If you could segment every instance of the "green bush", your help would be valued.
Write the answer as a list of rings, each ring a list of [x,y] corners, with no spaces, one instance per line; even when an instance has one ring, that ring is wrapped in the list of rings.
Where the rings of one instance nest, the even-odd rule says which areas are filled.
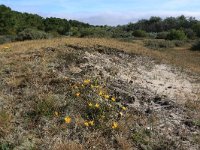
[[[167,38],[168,32],[159,32],[158,34],[157,32],[157,37],[155,38],[160,39],[166,39]]]
[[[187,38],[186,33],[185,35],[184,31],[180,30],[176,30],[174,29],[172,30],[168,33],[167,38],[169,40],[186,40]]]
[[[152,39],[155,39],[157,37],[157,33],[155,32],[150,32],[149,34],[148,32],[148,37]]]
[[[147,37],[147,32],[143,30],[136,30],[134,31],[133,31],[132,35],[136,37]]]
[[[23,32],[18,33],[17,38],[17,40],[23,40],[21,41],[26,40],[31,40],[40,39],[44,39],[48,38],[48,34],[42,31],[34,29],[26,29],[22,31]]]
[[[200,51],[200,41],[196,41],[198,42],[195,42],[191,48],[191,50],[196,51]]]

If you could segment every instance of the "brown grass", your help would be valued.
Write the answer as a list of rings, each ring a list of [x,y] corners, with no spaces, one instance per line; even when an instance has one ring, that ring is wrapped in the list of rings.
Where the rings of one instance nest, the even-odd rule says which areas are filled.
[[[194,72],[199,73],[200,73],[200,53],[196,51],[190,51],[188,46],[184,47],[171,49],[164,51],[154,51],[144,47],[143,42],[139,40],[132,42],[124,42],[112,39],[84,38],[57,38],[59,39],[43,40],[36,40],[32,41],[18,42],[1,45],[0,46],[0,54],[3,55],[7,53],[11,53],[11,55],[16,55],[17,53],[21,53],[28,50],[29,51],[36,51],[43,47],[58,47],[59,45],[63,45],[65,44],[70,45],[74,45],[84,47],[91,47],[99,45],[118,49],[123,50],[127,52],[142,55],[149,56],[163,62],[168,63],[174,64],[180,67],[182,67],[186,69],[189,69]],[[9,49],[5,49],[3,48],[7,46],[11,48]]]
[[[139,55],[154,57],[159,62],[167,62],[188,69],[200,74],[200,53],[190,51],[186,48],[172,49],[168,51],[155,51],[148,49],[143,46],[142,41],[128,42],[122,42],[112,39],[68,38],[62,38],[60,39],[18,42],[0,45],[0,95],[0,101],[2,97],[9,97],[6,102],[6,107],[2,110],[0,109],[0,136],[10,134],[4,139],[0,137],[0,149],[2,144],[8,143],[14,146],[23,143],[23,138],[30,134],[34,140],[39,141],[33,147],[45,148],[50,147],[55,150],[98,149],[109,149],[118,148],[126,150],[132,149],[136,146],[149,142],[149,137],[142,132],[138,134],[140,130],[136,128],[138,124],[145,127],[148,122],[154,123],[154,118],[157,120],[155,116],[149,119],[143,115],[132,112],[119,120],[119,129],[113,131],[111,127],[113,120],[108,120],[107,124],[96,129],[83,127],[83,112],[90,114],[86,111],[83,111],[86,105],[83,101],[87,98],[83,99],[75,97],[74,94],[78,92],[76,88],[71,91],[75,79],[77,85],[80,81],[76,78],[72,81],[67,77],[68,65],[72,62],[83,61],[77,57],[83,51],[79,49],[79,53],[73,52],[76,50],[69,46],[93,49],[100,46],[121,50]],[[70,126],[64,122],[64,117],[70,114],[79,121],[73,120]],[[188,103],[189,109],[199,109],[192,103]],[[86,91],[87,95],[92,96],[92,100],[96,100],[94,94]],[[111,70],[115,75],[117,67]],[[57,137],[62,141],[54,142]],[[50,52],[55,48],[56,52]],[[11,48],[5,49],[6,45]],[[9,106],[10,112],[6,110]],[[118,117],[114,112],[113,116]],[[9,132],[14,128],[13,133]],[[50,51],[47,52],[48,46]],[[58,112],[57,116],[54,112]],[[146,142],[143,138],[147,138]],[[133,133],[133,128],[136,132]],[[106,113],[113,113],[108,111]]]

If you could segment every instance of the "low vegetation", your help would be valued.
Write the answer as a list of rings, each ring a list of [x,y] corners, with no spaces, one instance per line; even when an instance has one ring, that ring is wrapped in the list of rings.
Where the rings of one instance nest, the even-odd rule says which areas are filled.
[[[200,108],[198,101],[188,101],[184,105],[174,104],[171,100],[166,101],[152,92],[152,98],[145,90],[140,93],[143,89],[138,86],[132,85],[135,80],[129,82],[125,82],[120,78],[119,69],[114,67],[109,68],[109,64],[105,65],[109,59],[114,64],[121,60],[129,63],[120,63],[120,67],[125,66],[126,69],[131,60],[140,59],[144,56],[147,61],[149,56],[159,62],[171,61],[169,62],[180,67],[180,57],[174,57],[172,51],[179,52],[175,47],[168,51],[152,51],[147,48],[143,47],[140,40],[125,42],[111,39],[79,38],[59,38],[57,39],[37,40],[0,45],[0,52],[2,57],[0,59],[0,90],[0,149],[55,149],[55,150],[68,148],[72,149],[136,149],[140,150],[147,149],[183,149],[187,149],[188,145],[184,145],[184,139],[188,140],[192,146],[198,148],[198,142],[199,134],[192,134],[189,130],[194,130],[199,133],[199,118],[198,113]],[[186,60],[188,69],[198,72],[199,62],[191,60],[199,60],[199,56],[189,50],[185,51],[182,47],[183,53],[177,53],[182,59]],[[179,123],[180,135],[176,135],[172,132],[162,129],[172,128],[173,123],[173,119],[169,120],[164,123],[164,127],[161,128],[163,118],[169,119],[172,111],[177,112],[184,116]],[[162,108],[162,113],[154,109],[150,109],[152,102]],[[132,95],[125,93],[133,86]],[[171,133],[174,138],[167,138]],[[141,101],[141,105],[136,103],[137,100]],[[152,63],[148,63],[148,70]],[[181,61],[182,67],[185,67]],[[130,67],[131,70],[136,67]],[[195,70],[192,66],[196,66]]]

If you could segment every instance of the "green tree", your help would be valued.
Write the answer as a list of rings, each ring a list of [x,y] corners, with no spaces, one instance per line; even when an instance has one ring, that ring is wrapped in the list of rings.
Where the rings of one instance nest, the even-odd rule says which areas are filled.
[[[13,14],[10,8],[5,6],[6,5],[0,5],[0,35],[11,34],[15,34],[15,32],[14,25]]]
[[[44,20],[45,30],[47,32],[57,32],[62,35],[67,35],[69,33],[70,29],[70,25],[68,21],[66,19],[54,18],[50,17],[52,18],[47,18]]]

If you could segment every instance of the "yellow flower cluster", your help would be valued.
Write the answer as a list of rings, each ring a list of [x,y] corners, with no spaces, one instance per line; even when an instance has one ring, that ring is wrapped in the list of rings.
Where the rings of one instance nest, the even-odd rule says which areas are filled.
[[[76,95],[78,97],[80,97],[80,92],[77,92]]]
[[[90,82],[90,79],[87,79],[82,82],[86,85],[90,84],[91,80]]]
[[[91,102],[87,105],[90,107],[94,107],[93,106],[97,108],[101,107],[100,106],[97,102],[94,106]]]
[[[71,119],[72,120],[69,116],[66,116],[64,119],[67,124],[71,123]]]
[[[117,122],[113,122],[112,127],[112,129],[114,129],[118,128],[118,123]]]
[[[89,79],[85,79],[82,83],[78,83],[73,86],[74,91],[72,92],[75,93],[76,98],[77,97],[79,97],[84,100],[86,99],[86,109],[89,109],[89,111],[85,111],[85,116],[87,116],[87,119],[83,122],[80,124],[82,124],[86,127],[95,126],[95,122],[94,121],[98,120],[100,124],[101,123],[105,123],[103,122],[110,119],[118,119],[111,124],[111,128],[114,129],[120,128],[119,127],[117,120],[119,119],[114,117],[116,116],[120,117],[124,116],[125,112],[127,109],[124,105],[122,105],[119,103],[113,103],[117,101],[117,98],[114,96],[108,93],[106,89],[103,88],[103,86],[99,86],[94,80],[94,82]],[[64,119],[67,124],[71,123],[72,119],[68,116],[67,115]],[[91,98],[94,94],[97,96],[95,100],[90,100]],[[90,90],[94,93],[88,95],[89,90]],[[59,115],[56,111],[54,116],[58,116]],[[89,117],[91,119],[87,120]],[[93,96],[92,99],[94,98]]]
[[[96,125],[94,123],[94,121],[88,121],[84,122],[84,125],[87,127]]]

